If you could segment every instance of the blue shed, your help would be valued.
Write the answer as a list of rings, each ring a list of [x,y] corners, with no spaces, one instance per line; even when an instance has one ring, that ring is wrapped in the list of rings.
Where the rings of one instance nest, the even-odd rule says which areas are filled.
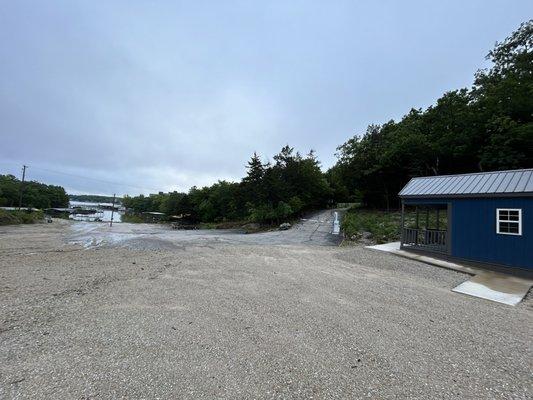
[[[430,253],[448,258],[500,269],[523,269],[533,273],[533,169],[441,176],[421,177],[411,179],[399,194],[402,203],[401,248],[405,250]]]

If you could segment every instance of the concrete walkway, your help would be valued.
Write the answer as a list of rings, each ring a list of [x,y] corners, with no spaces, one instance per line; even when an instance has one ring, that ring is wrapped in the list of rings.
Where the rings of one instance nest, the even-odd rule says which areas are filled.
[[[400,249],[400,242],[392,242],[384,244],[371,246],[365,246],[370,249],[387,252],[407,258],[427,263],[433,265],[469,274],[474,276],[470,279],[453,288],[452,291],[513,306],[518,304],[527,294],[530,289],[533,285],[533,281],[515,276],[494,272],[450,262],[424,255],[417,254],[406,251]]]

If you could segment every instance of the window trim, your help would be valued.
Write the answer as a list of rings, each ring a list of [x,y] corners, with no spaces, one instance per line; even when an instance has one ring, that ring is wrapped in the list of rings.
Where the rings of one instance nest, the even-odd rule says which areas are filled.
[[[497,208],[496,211],[496,233],[499,234],[503,235],[522,236],[522,209],[514,208]],[[500,232],[500,222],[514,223],[518,223],[518,233],[506,232]],[[514,221],[507,219],[500,219],[499,215],[501,211],[508,211],[506,212],[514,211],[518,211],[518,221]]]

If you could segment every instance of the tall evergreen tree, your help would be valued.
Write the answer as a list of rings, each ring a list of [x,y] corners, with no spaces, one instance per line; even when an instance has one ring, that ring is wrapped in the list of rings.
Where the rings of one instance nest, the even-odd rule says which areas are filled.
[[[260,159],[260,158],[256,152],[254,152],[251,158],[246,167],[247,169],[247,176],[243,178],[243,182],[250,183],[256,183],[260,182],[264,175],[264,167]]]

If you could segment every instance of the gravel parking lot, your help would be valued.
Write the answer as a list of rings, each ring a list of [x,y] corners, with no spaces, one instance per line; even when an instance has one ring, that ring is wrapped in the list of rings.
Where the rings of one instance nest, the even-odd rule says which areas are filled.
[[[81,244],[68,244],[73,235],[70,223],[0,228],[0,399],[219,398],[302,398],[528,399],[533,396],[531,372],[533,307],[530,298],[515,308],[454,293],[450,290],[469,276],[359,247],[345,247],[253,242],[247,234],[246,244],[222,240],[169,240],[172,246],[156,246],[148,250],[121,245],[84,248]]]

